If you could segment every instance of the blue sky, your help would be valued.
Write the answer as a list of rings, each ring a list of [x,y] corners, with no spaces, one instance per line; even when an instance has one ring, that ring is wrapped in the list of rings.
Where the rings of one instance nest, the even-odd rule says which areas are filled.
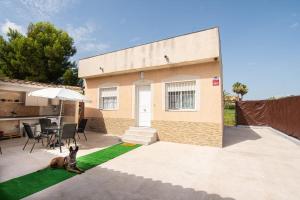
[[[80,58],[148,42],[215,26],[219,26],[221,33],[222,51],[224,71],[224,90],[231,92],[231,87],[234,82],[239,81],[248,85],[249,89],[246,99],[261,99],[273,96],[300,95],[300,1],[274,0],[245,1],[221,0],[196,1],[180,0],[147,0],[108,0],[104,1],[94,0],[0,0],[0,22],[1,34],[5,33],[8,27],[12,27],[25,33],[28,23],[40,21],[50,21],[60,28],[68,31],[74,39],[78,51],[74,59],[78,60]]]

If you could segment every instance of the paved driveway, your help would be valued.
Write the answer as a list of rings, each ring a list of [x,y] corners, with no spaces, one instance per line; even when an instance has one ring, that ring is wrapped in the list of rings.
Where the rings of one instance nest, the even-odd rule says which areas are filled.
[[[27,199],[131,199],[245,199],[283,199],[296,200],[300,199],[300,146],[276,134],[268,129],[226,128],[224,141],[226,146],[222,148],[205,147],[164,142],[158,142],[149,146],[144,146],[130,152],[92,169],[81,175],[76,176],[52,187],[28,197]]]

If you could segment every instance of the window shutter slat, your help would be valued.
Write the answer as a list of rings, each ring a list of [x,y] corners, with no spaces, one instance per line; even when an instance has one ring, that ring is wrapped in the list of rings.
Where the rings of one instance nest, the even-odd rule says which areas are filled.
[[[166,109],[174,110],[187,109],[194,109],[195,107],[195,97],[196,85],[196,81],[183,81],[185,82],[180,82],[166,83],[165,88],[166,86],[166,99]]]
[[[117,87],[112,87],[108,88],[100,88],[99,103],[99,108],[102,109],[116,109],[117,107]]]

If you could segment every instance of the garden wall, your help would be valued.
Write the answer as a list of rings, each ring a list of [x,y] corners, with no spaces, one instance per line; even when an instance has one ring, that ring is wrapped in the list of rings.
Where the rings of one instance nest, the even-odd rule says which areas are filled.
[[[269,126],[278,130],[286,134],[294,137],[300,139],[300,96],[294,96],[292,97],[288,97],[280,99],[272,100],[247,101],[240,101],[236,103],[236,115],[237,125],[242,125],[265,126]]]

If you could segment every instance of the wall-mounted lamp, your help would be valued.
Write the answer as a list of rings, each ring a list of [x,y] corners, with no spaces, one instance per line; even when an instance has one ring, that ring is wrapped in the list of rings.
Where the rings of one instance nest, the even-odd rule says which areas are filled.
[[[102,67],[101,67],[98,68],[102,71],[103,74],[104,70]]]
[[[169,63],[169,57],[166,55],[164,55],[164,57],[167,63]]]

